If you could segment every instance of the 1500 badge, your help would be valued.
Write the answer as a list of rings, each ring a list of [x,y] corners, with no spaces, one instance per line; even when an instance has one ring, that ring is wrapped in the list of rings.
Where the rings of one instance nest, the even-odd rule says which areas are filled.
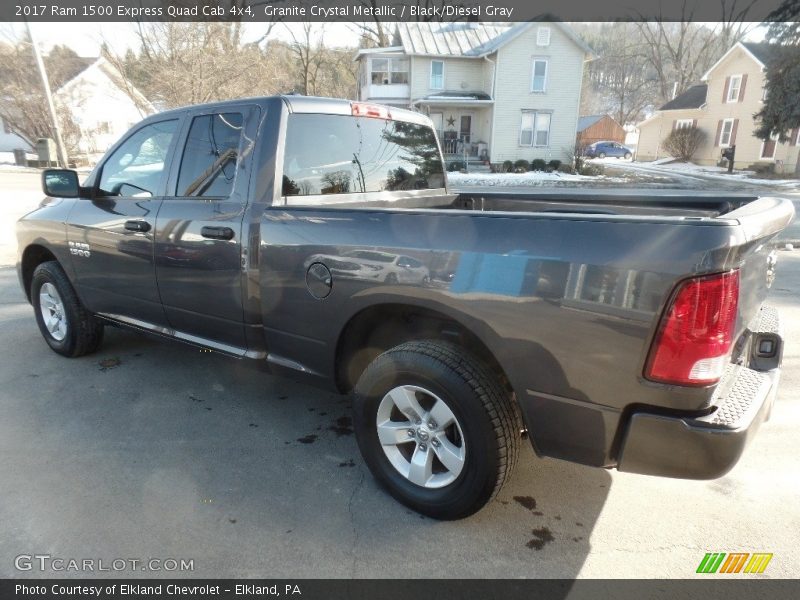
[[[86,243],[77,242],[69,241],[68,243],[70,254],[78,256],[86,257],[90,257],[90,245]]]

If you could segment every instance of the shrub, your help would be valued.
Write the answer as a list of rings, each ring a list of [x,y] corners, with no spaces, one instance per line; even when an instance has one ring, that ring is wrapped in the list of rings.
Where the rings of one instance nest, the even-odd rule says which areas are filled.
[[[557,159],[554,159],[549,161],[548,165],[552,170],[557,171],[561,168],[562,161]]]
[[[581,167],[579,171],[581,175],[590,176],[598,176],[603,175],[604,169],[602,165],[591,164],[589,163],[584,163]]]
[[[520,160],[515,161],[513,165],[516,172],[526,172],[530,170],[530,164],[527,160],[523,159],[518,159]]]
[[[561,164],[557,169],[558,172],[563,173],[570,174],[574,174],[575,171],[571,165],[565,164]]]
[[[704,133],[695,127],[675,129],[673,129],[663,142],[664,149],[672,156],[677,159],[685,161],[689,161],[702,143],[705,137]]]
[[[546,171],[547,164],[545,160],[538,158],[531,161],[531,170],[536,171]]]
[[[514,169],[514,165],[511,160],[507,160],[502,163],[502,172],[511,173]]]

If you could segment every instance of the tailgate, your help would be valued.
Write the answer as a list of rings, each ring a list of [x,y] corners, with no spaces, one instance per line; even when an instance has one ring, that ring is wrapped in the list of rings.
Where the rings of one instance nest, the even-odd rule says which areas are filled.
[[[737,339],[750,327],[757,316],[775,276],[775,269],[778,258],[774,238],[794,219],[794,205],[789,199],[763,197],[719,218],[729,220],[736,220],[741,236],[734,248],[738,255],[731,262],[740,264],[740,292],[738,308]]]

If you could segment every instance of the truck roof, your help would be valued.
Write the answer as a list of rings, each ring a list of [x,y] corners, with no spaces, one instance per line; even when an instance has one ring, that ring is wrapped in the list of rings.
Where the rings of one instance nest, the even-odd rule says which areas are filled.
[[[284,102],[291,113],[309,113],[341,115],[352,115],[352,104],[359,102],[343,99],[298,95],[279,95],[275,96],[267,96],[251,97],[185,106],[160,112],[147,118],[160,117],[189,110],[222,108],[244,104],[255,104],[263,106],[276,99],[280,99]],[[410,122],[432,126],[430,119],[423,114],[409,110],[372,103],[362,103],[371,105],[382,106],[389,111],[390,119]]]

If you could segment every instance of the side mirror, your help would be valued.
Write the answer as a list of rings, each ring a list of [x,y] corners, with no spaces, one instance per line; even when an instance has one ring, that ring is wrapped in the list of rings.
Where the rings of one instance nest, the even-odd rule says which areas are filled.
[[[42,174],[42,187],[45,194],[52,197],[75,198],[80,196],[80,188],[77,171],[65,169],[45,169]]]

